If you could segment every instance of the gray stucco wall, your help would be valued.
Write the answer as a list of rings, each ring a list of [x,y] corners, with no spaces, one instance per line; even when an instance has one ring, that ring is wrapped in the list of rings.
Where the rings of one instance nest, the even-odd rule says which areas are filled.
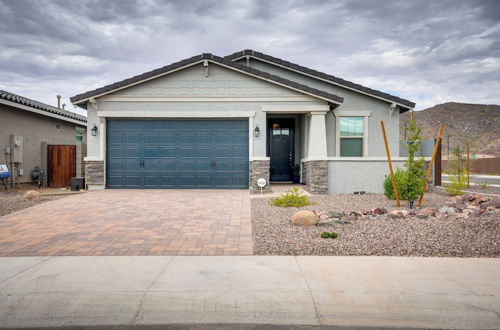
[[[20,167],[24,170],[24,176],[20,178],[20,182],[32,182],[31,177],[31,172],[37,165],[47,173],[46,153],[46,149],[42,147],[43,143],[57,145],[77,145],[77,176],[82,174],[81,160],[85,153],[85,145],[76,142],[75,133],[76,127],[82,130],[86,130],[84,126],[30,112],[25,110],[14,108],[6,105],[0,104],[0,163],[3,164],[8,161],[4,152],[6,146],[9,146],[11,134],[23,136],[23,162]],[[55,128],[58,123],[60,128]],[[85,132],[83,136],[85,144]]]
[[[374,161],[339,161],[329,161],[328,168],[329,175],[328,192],[330,194],[351,194],[355,191],[364,191],[367,193],[383,193],[383,182],[386,176],[389,172],[388,164],[386,160]],[[402,160],[393,160],[393,166],[394,170],[399,167],[403,167],[404,161]]]
[[[313,78],[257,60],[253,59],[250,62],[250,66],[260,70],[272,73],[307,85],[322,90],[344,97],[344,102],[335,110],[346,111],[372,111],[368,121],[368,157],[376,157],[385,156],[385,150],[379,121],[383,120],[385,125],[391,151],[391,155],[395,157],[399,156],[399,112],[395,111],[392,116],[389,116],[390,103],[381,100]],[[327,141],[328,157],[336,157],[335,129],[336,121],[332,112],[326,115]]]
[[[209,117],[213,112],[255,112],[253,127],[259,126],[261,132],[259,137],[254,137],[250,134],[253,140],[253,157],[266,157],[266,113],[261,111],[264,105],[326,105],[326,102],[280,86],[235,72],[215,65],[210,65],[209,77],[205,77],[202,64],[135,86],[114,93],[97,99],[98,111],[109,111],[118,113],[122,111],[170,111],[178,113],[198,112],[202,114],[199,118],[203,118],[203,112]],[[88,157],[100,157],[99,136],[94,137],[90,136],[90,129],[95,125],[99,126],[100,120],[93,106],[89,103],[87,108],[88,132]],[[136,98],[145,97],[167,97],[175,100],[166,101],[151,101],[146,98],[142,101],[117,101],[115,96]],[[240,100],[237,99],[247,97],[261,98],[257,101]],[[175,101],[176,97],[189,98],[194,98],[185,102]],[[213,101],[196,101],[201,97],[214,98]],[[234,97],[228,102],[220,98]],[[219,102],[214,99],[219,98]]]

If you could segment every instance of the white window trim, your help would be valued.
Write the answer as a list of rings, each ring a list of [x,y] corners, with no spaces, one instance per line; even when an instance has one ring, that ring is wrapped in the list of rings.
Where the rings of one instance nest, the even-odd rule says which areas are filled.
[[[341,111],[333,110],[336,120],[336,157],[344,158],[340,156],[340,117],[364,117],[364,133],[362,138],[363,140],[363,156],[359,157],[349,157],[352,158],[356,158],[360,159],[363,158],[368,157],[368,148],[369,130],[368,119],[371,114],[371,111]]]

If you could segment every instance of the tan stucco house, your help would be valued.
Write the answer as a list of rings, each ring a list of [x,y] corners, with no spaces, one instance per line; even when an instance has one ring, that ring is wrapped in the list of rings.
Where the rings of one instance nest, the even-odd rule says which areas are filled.
[[[7,164],[11,173],[17,178],[16,182],[23,183],[33,183],[31,173],[37,167],[45,172],[43,184],[55,187],[62,187],[67,186],[71,177],[84,175],[83,159],[86,154],[86,117],[78,114],[55,107],[5,91],[0,90],[0,164]],[[15,161],[17,166],[12,166]]]
[[[270,183],[291,180],[293,175],[292,166],[298,164],[300,168],[300,179],[313,193],[326,193],[381,192],[384,176],[387,172],[386,156],[380,126],[381,119],[385,122],[391,151],[397,167],[405,160],[399,154],[399,114],[415,107],[413,102],[264,54],[249,49],[224,57],[207,54],[195,56],[137,76],[72,97],[71,103],[88,110],[88,154],[85,160],[87,185],[92,189],[115,188],[246,188],[257,190],[257,178],[264,178]]]

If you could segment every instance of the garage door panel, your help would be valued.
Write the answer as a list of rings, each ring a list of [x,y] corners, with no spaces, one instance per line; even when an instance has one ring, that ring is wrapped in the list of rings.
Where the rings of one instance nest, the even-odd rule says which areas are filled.
[[[116,188],[248,188],[248,120],[108,120],[107,131],[107,187]]]
[[[233,159],[237,158],[238,159],[245,159],[247,162],[248,158],[248,151],[247,147],[241,147],[233,146],[232,151],[232,155]]]

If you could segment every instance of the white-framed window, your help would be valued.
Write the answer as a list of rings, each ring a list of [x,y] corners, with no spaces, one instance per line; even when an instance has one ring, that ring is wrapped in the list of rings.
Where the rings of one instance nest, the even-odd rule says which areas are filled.
[[[363,146],[364,134],[364,117],[340,117],[339,119],[340,139],[339,143],[340,151],[340,157],[362,157],[364,154]]]
[[[336,157],[368,157],[368,118],[372,112],[362,111],[334,111],[336,118]]]

